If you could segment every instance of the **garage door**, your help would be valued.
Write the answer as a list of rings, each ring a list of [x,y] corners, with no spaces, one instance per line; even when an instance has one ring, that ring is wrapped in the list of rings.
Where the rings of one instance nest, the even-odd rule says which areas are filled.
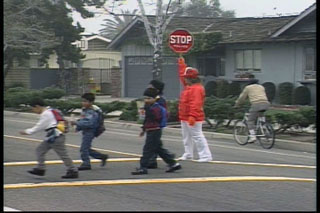
[[[143,96],[143,92],[148,85],[152,78],[152,56],[127,56],[125,60],[125,96],[128,97],[139,98]],[[163,62],[163,68],[162,79],[165,84],[164,95],[168,100],[177,99],[180,93],[180,85],[178,77],[177,68],[177,57],[164,57]]]

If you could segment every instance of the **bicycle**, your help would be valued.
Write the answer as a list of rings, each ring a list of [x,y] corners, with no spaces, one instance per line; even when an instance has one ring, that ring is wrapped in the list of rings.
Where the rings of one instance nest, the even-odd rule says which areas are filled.
[[[256,126],[255,130],[257,139],[262,147],[266,149],[271,149],[273,146],[275,142],[275,133],[273,128],[271,124],[267,122],[266,122],[264,114],[265,110],[261,110],[263,111],[259,111],[259,114],[256,122]],[[245,145],[248,143],[249,135],[249,131],[247,122],[249,113],[245,112],[242,120],[238,120],[235,122],[233,134],[236,141],[239,145]]]

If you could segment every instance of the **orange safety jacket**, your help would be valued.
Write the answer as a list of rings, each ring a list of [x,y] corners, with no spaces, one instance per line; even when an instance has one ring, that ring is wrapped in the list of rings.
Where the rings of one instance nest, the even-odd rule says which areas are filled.
[[[204,104],[205,96],[205,91],[203,87],[200,83],[192,84],[194,85],[189,86],[185,83],[183,75],[184,75],[185,69],[187,67],[185,63],[183,58],[179,58],[178,61],[179,78],[183,86],[183,90],[180,95],[179,104],[179,120],[188,121],[188,120],[190,116],[194,117],[196,121],[204,121],[205,116],[203,108]]]

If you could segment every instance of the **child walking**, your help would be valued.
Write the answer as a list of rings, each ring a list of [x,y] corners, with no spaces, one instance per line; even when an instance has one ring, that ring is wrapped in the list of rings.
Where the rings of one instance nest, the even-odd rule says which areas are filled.
[[[162,81],[158,80],[151,80],[149,83],[149,88],[155,88],[157,90],[158,94],[157,98],[156,99],[157,103],[158,103],[167,110],[167,105],[166,100],[163,95],[163,92],[165,84]],[[156,154],[152,157],[151,157],[149,162],[148,169],[154,169],[158,168],[157,161],[157,154]]]
[[[92,141],[95,136],[95,132],[98,127],[99,123],[99,116],[96,110],[102,110],[97,106],[93,104],[96,96],[92,93],[86,93],[82,95],[82,112],[81,116],[82,118],[76,121],[71,121],[71,125],[76,125],[76,132],[82,131],[82,141],[80,151],[81,155],[82,163],[78,169],[79,170],[91,170],[91,165],[89,156],[97,159],[101,159],[101,166],[105,166],[108,155],[99,152],[95,150],[91,149]]]
[[[51,111],[50,107],[45,106],[44,101],[40,98],[35,98],[31,101],[30,106],[32,107],[32,111],[40,115],[40,119],[34,127],[21,131],[20,130],[20,134],[25,135],[30,135],[43,130],[47,131],[46,139],[37,147],[36,152],[37,159],[38,163],[38,166],[32,170],[28,171],[31,174],[38,176],[44,176],[46,167],[45,164],[45,154],[51,149],[53,149],[63,161],[67,169],[67,173],[61,178],[78,178],[78,172],[67,152],[65,144],[65,136],[60,130],[56,128],[57,126],[57,122],[52,111]]]
[[[146,137],[145,144],[143,148],[143,154],[140,160],[140,167],[130,174],[135,175],[149,174],[147,170],[149,163],[150,159],[156,154],[157,154],[167,163],[169,167],[165,172],[173,172],[177,170],[181,169],[181,165],[174,159],[174,154],[170,153],[167,149],[164,149],[161,139],[162,132],[162,128],[166,125],[163,119],[164,114],[166,114],[166,110],[161,106],[157,103],[156,98],[158,95],[158,91],[153,88],[148,88],[144,91],[145,111],[145,120],[142,129],[144,130],[140,134],[141,138],[146,131]]]

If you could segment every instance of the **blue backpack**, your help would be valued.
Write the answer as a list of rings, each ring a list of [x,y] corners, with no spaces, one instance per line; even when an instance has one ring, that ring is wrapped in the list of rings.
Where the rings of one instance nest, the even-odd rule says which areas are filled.
[[[93,107],[96,112],[97,112],[98,116],[98,120],[95,133],[95,137],[97,137],[101,135],[106,129],[104,125],[104,116],[102,111],[98,106],[94,105]]]
[[[158,103],[156,103],[152,106],[154,107],[159,106],[161,110],[161,116],[162,114],[161,118],[162,116],[160,123],[160,128],[162,128],[166,127],[167,123],[168,116],[167,109],[166,111],[165,107],[162,106]]]

